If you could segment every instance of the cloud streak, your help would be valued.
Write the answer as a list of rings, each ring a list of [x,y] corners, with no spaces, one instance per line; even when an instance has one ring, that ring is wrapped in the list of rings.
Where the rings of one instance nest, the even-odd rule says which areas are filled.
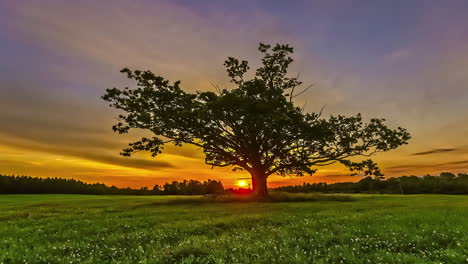
[[[458,150],[454,148],[440,148],[438,149],[433,149],[428,151],[413,153],[412,155],[420,156],[421,155],[427,155],[434,154],[450,152]]]

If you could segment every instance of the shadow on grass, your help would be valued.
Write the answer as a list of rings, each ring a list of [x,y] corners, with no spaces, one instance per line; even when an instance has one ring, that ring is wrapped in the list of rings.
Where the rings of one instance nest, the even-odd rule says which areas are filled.
[[[26,206],[27,207],[33,208],[36,207],[56,207],[63,206],[63,204],[62,203],[54,202],[41,202],[43,203],[39,203]]]
[[[189,204],[193,205],[197,204],[222,203],[247,203],[258,202],[271,203],[294,202],[328,201],[336,201],[345,202],[354,201],[355,198],[347,194],[331,194],[309,193],[296,193],[276,192],[272,192],[268,198],[261,198],[251,195],[223,195],[201,196],[197,196],[191,197],[183,196],[179,198],[167,199],[162,199],[159,201],[146,204],[142,204],[135,207],[140,207],[164,205],[179,204]]]

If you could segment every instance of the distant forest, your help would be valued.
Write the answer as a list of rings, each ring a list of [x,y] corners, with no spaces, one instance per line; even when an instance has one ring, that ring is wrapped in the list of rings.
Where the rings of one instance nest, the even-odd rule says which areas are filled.
[[[174,181],[163,185],[155,185],[152,190],[145,187],[139,189],[125,188],[119,188],[115,186],[109,186],[99,183],[87,183],[73,179],[53,178],[41,178],[25,176],[0,175],[0,194],[86,194],[119,195],[198,195],[232,193],[248,193],[249,190],[243,189],[236,190],[230,189],[224,189],[223,185],[221,181],[209,180],[203,182],[195,180]],[[452,173],[442,173],[437,176],[428,175],[420,177],[414,176],[404,176],[385,179],[374,179],[368,176],[357,182],[346,182],[329,184],[325,183],[305,183],[301,185],[285,186],[270,189],[273,191],[279,191],[295,193],[319,192],[324,193],[371,193],[394,194],[468,194],[468,174],[462,173],[456,175]]]
[[[185,180],[180,182],[176,181],[162,185],[155,185],[152,190],[145,187],[139,189],[125,188],[119,188],[115,186],[109,186],[99,183],[86,183],[75,179],[53,178],[42,178],[26,176],[0,175],[0,194],[85,194],[108,195],[190,195],[219,194],[224,193],[224,188],[221,181],[208,180],[202,182],[195,180]]]
[[[456,175],[452,173],[444,172],[437,176],[428,175],[420,177],[416,176],[405,176],[389,178],[385,180],[367,177],[357,182],[345,182],[329,184],[323,183],[305,183],[301,185],[287,186],[278,187],[272,190],[296,193],[310,192],[333,193],[370,193],[393,194],[468,194],[468,174],[462,173]]]

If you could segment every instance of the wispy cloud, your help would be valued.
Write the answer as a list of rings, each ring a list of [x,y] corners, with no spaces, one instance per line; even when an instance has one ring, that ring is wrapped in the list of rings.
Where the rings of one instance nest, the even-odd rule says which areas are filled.
[[[427,155],[434,154],[450,152],[458,150],[454,148],[440,148],[438,149],[434,149],[427,151],[415,153],[411,154],[414,155]]]
[[[410,172],[418,174],[422,174],[435,172],[439,171],[462,170],[466,170],[468,165],[468,160],[459,160],[457,161],[453,161],[434,163],[413,163],[401,164],[393,166],[388,167],[387,170],[392,173],[405,173]],[[394,175],[397,176],[399,175]]]

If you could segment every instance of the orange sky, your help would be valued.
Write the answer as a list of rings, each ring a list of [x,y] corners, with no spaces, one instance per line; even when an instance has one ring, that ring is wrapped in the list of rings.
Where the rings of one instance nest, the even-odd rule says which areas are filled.
[[[229,86],[222,64],[227,55],[249,60],[254,68],[258,63],[257,45],[260,41],[272,43],[291,43],[296,49],[292,74],[300,72],[304,82],[316,84],[312,90],[297,100],[301,105],[307,102],[307,111],[318,111],[326,103],[325,115],[362,113],[364,118],[377,117],[387,118],[389,126],[406,127],[413,136],[409,145],[376,157],[387,176],[468,171],[468,21],[466,1],[425,1],[424,5],[393,0],[385,4],[345,4],[340,1],[307,1],[286,5],[267,0],[268,5],[262,5],[260,1],[240,1],[228,6],[212,0],[196,6],[189,1],[109,1],[8,0],[0,2],[0,59],[0,173],[44,177],[61,177],[133,187],[150,186],[180,179],[221,180],[229,187],[246,174],[232,172],[225,168],[212,169],[204,164],[201,150],[193,147],[168,147],[166,153],[156,158],[143,154],[128,159],[118,155],[122,147],[144,134],[117,135],[110,130],[117,113],[99,99],[107,87],[131,85],[119,71],[123,67],[151,70],[173,81],[181,79],[183,88],[189,91],[213,89],[209,82]],[[316,175],[293,179],[274,176],[270,177],[270,186],[307,182],[358,180],[340,166],[322,167]]]

